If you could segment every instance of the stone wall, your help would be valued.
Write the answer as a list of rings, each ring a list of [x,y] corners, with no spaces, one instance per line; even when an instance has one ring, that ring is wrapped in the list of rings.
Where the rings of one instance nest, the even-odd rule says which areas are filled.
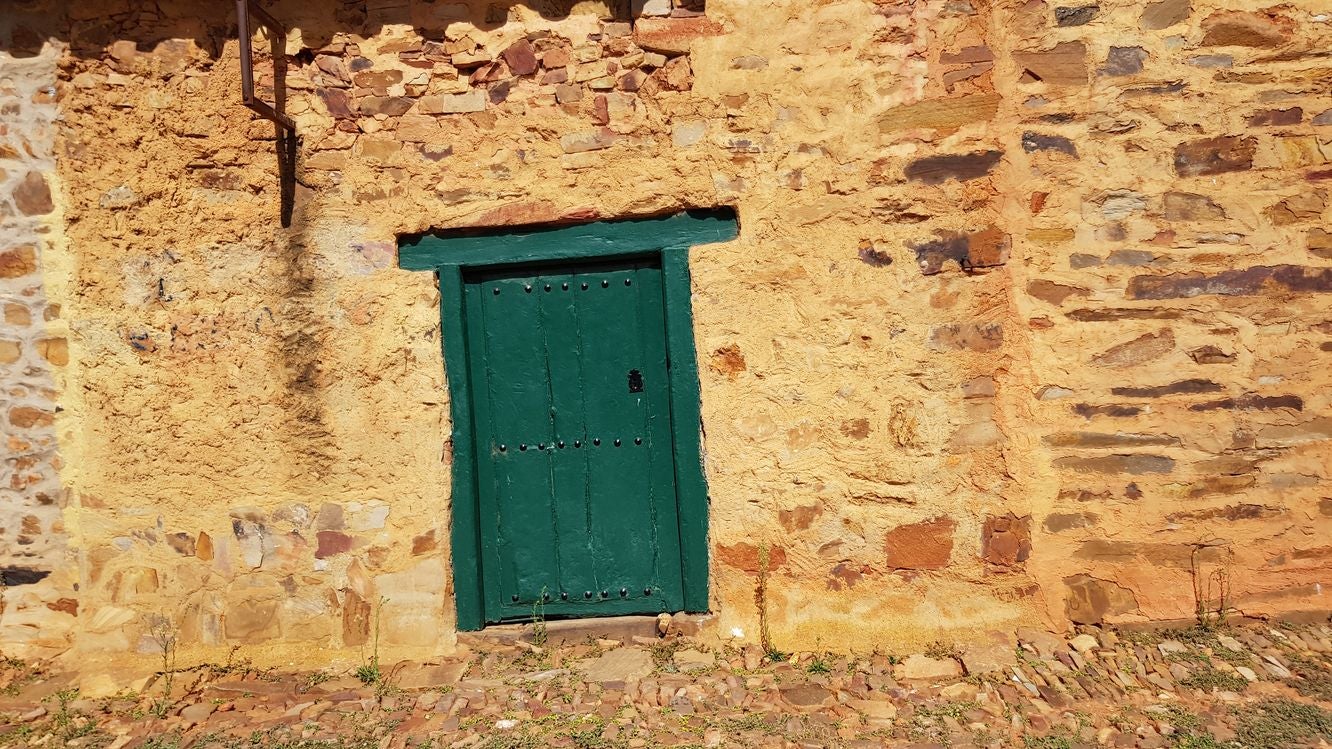
[[[1014,300],[1025,330],[1027,391],[1018,407],[1028,428],[1021,444],[1031,458],[1024,475],[1051,477],[1048,483],[1027,482],[1037,538],[1031,560],[1050,609],[1077,621],[1134,616],[1189,618],[1195,611],[1195,573],[1219,596],[1218,574],[1229,575],[1230,603],[1251,616],[1328,606],[1327,581],[1332,562],[1327,536],[1332,401],[1327,388],[1332,275],[1325,238],[1332,163],[1332,72],[1319,53],[1332,39],[1332,19],[1311,4],[1220,8],[1178,0],[1142,4],[1014,12],[1005,19],[1037,52],[1015,55],[1019,84],[1004,98],[1020,111],[1020,144],[1005,155],[1025,177],[1008,218],[1016,247]]]
[[[396,239],[435,228],[585,221],[732,204],[741,219],[740,239],[692,251],[718,633],[755,638],[759,544],[772,549],[768,613],[777,645],[896,649],[1034,622],[1165,620],[1194,614],[1196,577],[1246,613],[1328,610],[1332,490],[1327,361],[1332,337],[1326,184],[1332,177],[1332,70],[1320,56],[1332,29],[1313,4],[1207,6],[1174,0],[1065,7],[1033,2],[766,2],[718,1],[627,21],[587,3],[275,2],[270,10],[289,25],[288,107],[302,138],[294,221],[281,229],[274,127],[241,107],[234,21],[207,3],[104,0],[49,14],[34,0],[30,36],[62,40],[58,182],[68,247],[50,262],[74,281],[58,301],[70,326],[69,371],[56,420],[79,469],[61,474],[77,509],[64,513],[78,553],[80,652],[155,651],[148,622],[165,616],[195,658],[240,644],[257,660],[355,656],[379,611],[386,650],[420,656],[453,644],[448,531],[451,448],[434,279],[395,267]]]
[[[50,43],[39,49],[0,49],[0,314],[0,432],[5,442],[4,460],[0,467],[0,640],[8,652],[24,655],[49,655],[68,648],[77,610],[77,570],[68,555],[66,518],[67,499],[60,473],[65,466],[58,450],[54,417],[57,408],[58,372],[69,360],[60,303],[51,292],[59,287],[45,260],[59,236],[52,190],[56,110],[56,65],[62,50]]]

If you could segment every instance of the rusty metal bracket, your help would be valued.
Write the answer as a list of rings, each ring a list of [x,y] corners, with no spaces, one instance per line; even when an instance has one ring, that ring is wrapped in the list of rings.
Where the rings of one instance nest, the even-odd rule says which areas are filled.
[[[286,28],[252,0],[236,0],[241,70],[242,100],[247,107],[289,131],[295,131],[295,123],[284,113],[285,97],[285,48]],[[253,74],[253,55],[251,35],[251,18],[269,32],[274,70],[274,100],[271,105],[255,96]]]
[[[286,28],[252,0],[236,0],[243,105],[275,123],[280,187],[280,222],[285,229],[291,226],[295,203],[296,169],[300,139],[296,132],[295,122],[285,114],[286,89],[285,85],[286,65],[285,43]],[[251,18],[268,31],[270,39],[270,53],[273,65],[273,103],[269,104],[256,96],[254,84]]]

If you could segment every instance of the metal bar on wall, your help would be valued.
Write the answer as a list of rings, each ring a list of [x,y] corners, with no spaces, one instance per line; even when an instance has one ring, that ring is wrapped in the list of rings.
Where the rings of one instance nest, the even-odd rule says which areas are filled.
[[[285,114],[286,30],[274,17],[255,4],[253,0],[237,0],[238,36],[241,68],[242,102],[248,108],[275,123],[277,144],[280,188],[280,221],[284,228],[291,225],[294,210],[295,174],[299,141],[294,121]],[[273,101],[270,105],[255,94],[253,66],[253,55],[250,20],[252,16],[262,28],[267,29],[270,39],[270,54],[273,66]]]
[[[295,123],[282,111],[285,97],[284,87],[281,82],[285,72],[285,46],[286,28],[251,0],[236,0],[241,64],[242,102],[250,109],[288,130],[295,130]],[[270,104],[259,99],[254,92],[253,67],[253,54],[250,27],[251,16],[269,32],[274,70],[274,103]]]

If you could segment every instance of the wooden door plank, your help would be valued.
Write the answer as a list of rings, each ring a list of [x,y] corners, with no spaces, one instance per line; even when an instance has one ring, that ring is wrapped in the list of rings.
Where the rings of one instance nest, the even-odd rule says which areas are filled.
[[[593,559],[589,541],[591,532],[586,479],[589,464],[584,421],[584,375],[581,351],[580,321],[576,301],[579,291],[577,275],[567,272],[552,272],[541,276],[540,291],[541,311],[546,332],[544,344],[548,366],[554,428],[555,449],[551,455],[553,466],[553,499],[560,568],[558,572],[559,588],[551,600],[560,599],[559,593],[564,593],[575,603],[583,600],[583,593],[593,589],[596,583],[592,575]]]
[[[587,391],[597,395],[586,402],[587,429],[592,443],[588,481],[598,590],[617,597],[622,588],[640,597],[644,588],[656,586],[655,571],[656,543],[649,502],[646,451],[633,440],[640,435],[647,403],[641,393],[628,393],[628,375],[631,369],[642,369],[642,323],[637,304],[637,290],[623,282],[633,276],[628,269],[592,273],[583,277],[589,288],[579,295],[580,319],[583,324],[583,360]]]
[[[484,358],[491,431],[478,444],[490,454],[495,469],[496,497],[493,520],[499,554],[500,608],[533,603],[543,590],[557,589],[559,564],[552,502],[551,447],[553,440],[548,364],[544,355],[545,332],[534,279],[528,276],[486,279],[479,294],[483,306]]]
[[[469,282],[465,288],[467,304],[468,366],[471,375],[472,389],[469,395],[474,415],[474,427],[470,448],[474,455],[477,478],[475,498],[478,520],[480,574],[484,599],[485,620],[489,622],[500,621],[500,603],[503,597],[502,562],[499,528],[501,485],[500,472],[495,464],[495,431],[491,407],[492,401],[487,360],[487,335],[485,325],[485,286]]]
[[[678,500],[674,474],[675,468],[666,344],[666,328],[661,269],[657,267],[642,267],[635,272],[635,280],[641,329],[644,393],[647,399],[644,413],[642,454],[647,461],[649,495],[647,499],[652,517],[657,594],[671,611],[683,608],[680,544],[678,522]]]

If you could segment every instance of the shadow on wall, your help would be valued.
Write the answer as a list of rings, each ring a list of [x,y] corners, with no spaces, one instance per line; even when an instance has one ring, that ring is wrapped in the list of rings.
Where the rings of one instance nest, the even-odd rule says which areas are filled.
[[[142,52],[169,40],[190,39],[213,60],[217,59],[228,41],[237,38],[236,10],[232,0],[166,0],[148,5],[134,0],[5,0],[5,11],[0,16],[0,48],[18,58],[38,55],[45,40],[68,42],[71,54],[81,58],[101,58],[113,41],[133,41]],[[328,44],[339,32],[371,36],[387,25],[412,26],[425,40],[440,41],[451,24],[467,23],[486,32],[502,26],[520,15],[535,14],[549,20],[560,20],[575,14],[591,14],[606,20],[632,20],[649,0],[437,0],[428,3],[419,0],[259,0],[259,4],[290,29],[299,29],[304,46],[315,50]],[[702,0],[675,0],[687,12],[696,13],[702,9]]]
[[[281,317],[284,321],[279,358],[288,401],[286,426],[294,440],[282,442],[282,449],[288,452],[288,464],[297,466],[313,480],[326,479],[333,470],[337,452],[334,435],[329,425],[325,395],[329,383],[324,371],[330,357],[324,337],[317,333],[321,329],[317,302],[319,277],[314,254],[307,250],[306,232],[311,217],[307,214],[312,202],[299,186],[296,191],[290,225],[276,233],[273,249],[282,262],[282,272],[277,275],[282,287],[277,298],[283,299]]]

